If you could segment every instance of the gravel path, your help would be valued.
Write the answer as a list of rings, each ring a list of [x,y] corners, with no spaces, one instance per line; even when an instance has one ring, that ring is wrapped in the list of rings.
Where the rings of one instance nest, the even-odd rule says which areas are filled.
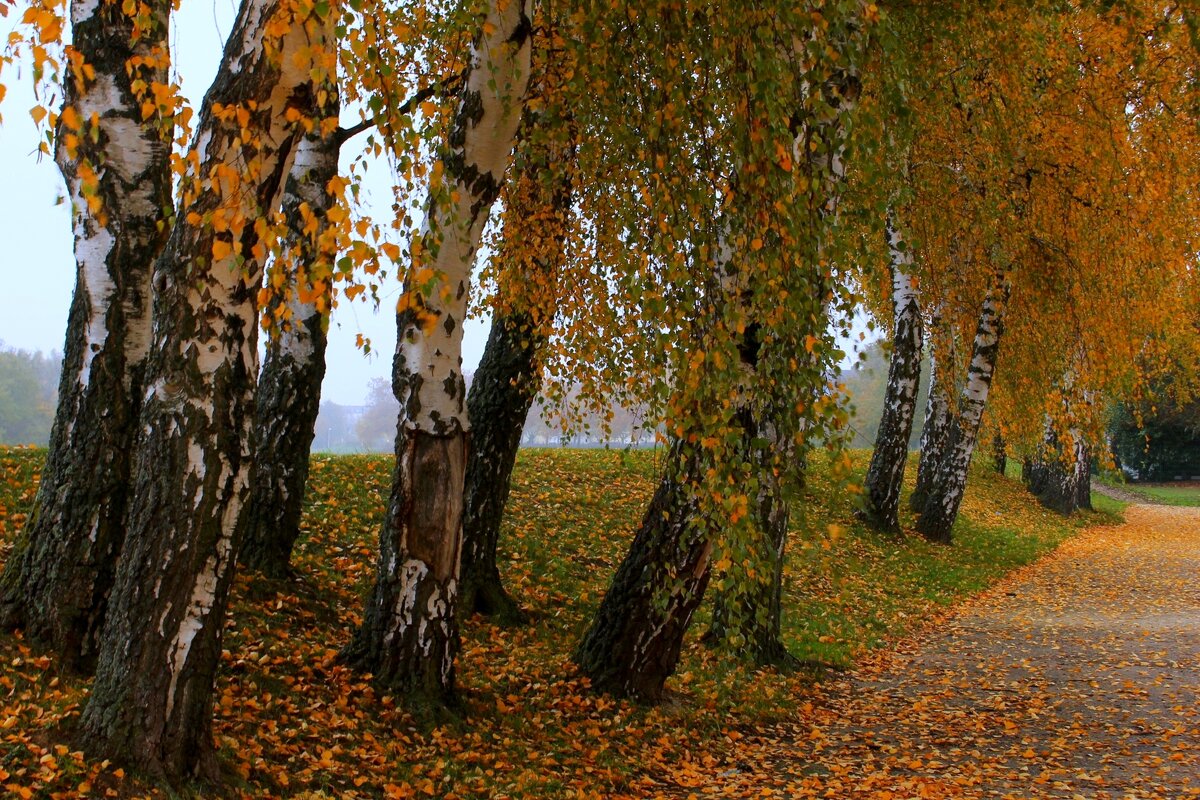
[[[737,769],[727,771],[694,796],[882,798],[1179,798],[1200,796],[1200,509],[1141,505],[1128,507],[1125,525],[1089,530],[957,611],[952,618],[824,686],[800,708],[795,721],[752,738]]]

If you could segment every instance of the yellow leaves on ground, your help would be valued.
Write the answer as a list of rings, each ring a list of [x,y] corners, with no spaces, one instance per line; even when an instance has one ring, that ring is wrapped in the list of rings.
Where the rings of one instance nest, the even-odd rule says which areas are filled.
[[[752,768],[718,775],[701,786],[703,796],[837,797],[844,798],[1122,797],[1177,798],[1200,795],[1196,765],[1200,750],[1200,728],[1194,702],[1198,680],[1200,590],[1194,578],[1200,557],[1200,509],[1135,506],[1127,509],[1125,525],[1091,528],[1039,562],[1012,573],[987,592],[963,604],[920,635],[863,659],[854,673],[821,686],[800,718],[763,733],[741,756]]]
[[[270,586],[241,575],[235,588],[218,687],[214,731],[227,763],[245,782],[233,791],[247,797],[403,797],[616,798],[683,797],[716,775],[765,764],[752,741],[797,709],[806,731],[828,728],[820,698],[804,675],[756,673],[690,639],[672,687],[684,701],[650,710],[592,694],[569,662],[569,653],[593,612],[654,489],[660,453],[557,450],[521,451],[501,539],[501,567],[509,588],[535,617],[531,627],[504,630],[475,617],[464,620],[463,649],[458,669],[470,723],[422,731],[394,700],[339,664],[336,653],[361,615],[362,599],[374,575],[374,542],[387,494],[391,459],[383,456],[314,457],[296,565],[303,581]],[[963,511],[967,526],[953,549],[870,534],[855,525],[850,498],[832,493],[828,465],[818,456],[812,464],[803,520],[795,519],[784,589],[784,638],[796,656],[844,665],[902,634],[960,595],[1039,555],[1074,529],[1038,507],[1014,483],[982,473],[974,476]],[[11,754],[0,765],[11,774],[0,782],[40,796],[80,796],[79,783],[87,781],[93,797],[155,795],[103,762],[78,761],[53,749],[61,724],[78,716],[88,682],[65,677],[53,684],[54,669],[16,637],[0,633],[0,748]],[[0,449],[0,544],[10,542],[32,501],[43,451]],[[708,610],[700,610],[696,634],[706,627]],[[839,529],[838,547],[821,547]],[[47,753],[55,759],[56,771],[40,761]],[[865,466],[865,454],[854,455],[856,470]],[[758,786],[736,796],[758,796]]]

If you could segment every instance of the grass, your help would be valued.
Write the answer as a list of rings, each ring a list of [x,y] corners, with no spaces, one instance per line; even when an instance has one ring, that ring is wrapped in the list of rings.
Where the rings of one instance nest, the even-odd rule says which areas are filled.
[[[1193,507],[1200,507],[1200,482],[1160,483],[1135,483],[1119,482],[1111,478],[1100,478],[1105,484],[1121,489],[1131,494],[1144,498],[1150,502],[1166,505]]]
[[[1127,502],[1108,497],[1093,490],[1091,493],[1091,501],[1093,508],[1096,512],[1108,515],[1117,520],[1123,519],[1123,512],[1130,504]]]
[[[273,583],[243,575],[237,579],[216,695],[214,733],[240,792],[248,796],[333,797],[645,797],[686,789],[696,774],[736,765],[738,740],[758,727],[800,712],[812,677],[751,670],[731,655],[712,651],[689,638],[667,705],[648,709],[593,694],[568,660],[640,518],[658,473],[657,453],[546,449],[521,452],[501,541],[503,570],[510,589],[533,615],[533,625],[503,630],[478,617],[465,621],[458,675],[469,716],[465,722],[428,730],[416,724],[397,703],[339,664],[335,656],[359,618],[374,572],[375,540],[388,485],[390,459],[374,456],[315,456],[295,582]],[[952,548],[930,544],[912,534],[899,538],[875,534],[854,522],[855,494],[834,489],[825,458],[816,457],[803,496],[795,498],[784,603],[784,639],[795,655],[845,665],[899,637],[911,634],[944,609],[1044,554],[1084,525],[1113,521],[1113,509],[1065,520],[1040,508],[1018,483],[985,469],[974,470]],[[0,784],[15,796],[136,795],[153,790],[109,764],[90,761],[62,733],[86,701],[87,681],[55,673],[52,658],[32,650],[16,635],[0,634]],[[11,541],[30,508],[43,451],[0,448],[0,544]],[[868,453],[851,454],[856,471],[863,472]],[[708,610],[701,610],[695,628],[702,631]]]

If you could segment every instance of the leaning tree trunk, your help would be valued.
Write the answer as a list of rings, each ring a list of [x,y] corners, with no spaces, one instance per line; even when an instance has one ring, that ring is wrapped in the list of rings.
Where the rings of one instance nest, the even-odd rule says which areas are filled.
[[[151,267],[166,238],[165,218],[170,208],[170,124],[155,112],[147,119],[142,112],[143,95],[134,88],[169,84],[167,53],[169,2],[148,0],[137,23],[118,2],[71,1],[72,58],[64,88],[65,102],[58,126],[55,157],[70,192],[75,234],[76,286],[68,323],[55,424],[35,506],[0,577],[0,626],[23,626],[27,639],[56,648],[66,666],[90,670],[96,655],[105,609],[123,539],[133,446],[150,330]],[[81,74],[85,65],[96,72],[89,78]]]
[[[1003,317],[1011,288],[1007,275],[1002,274],[985,299],[974,339],[967,380],[960,395],[958,413],[952,418],[945,454],[936,474],[935,481],[917,521],[917,530],[932,541],[947,543],[951,542],[951,530],[963,498],[969,467],[995,368],[1003,326]]]
[[[702,450],[686,454],[680,441],[673,441],[667,467],[646,515],[589,628],[575,652],[574,659],[598,690],[651,702],[661,698],[666,680],[676,668],[687,628],[709,582],[714,521],[702,519],[694,491],[713,466]],[[743,626],[752,656],[771,654],[790,661],[780,637],[782,574],[789,512],[777,474],[758,476],[762,491],[755,497],[755,525],[762,534],[761,561],[771,566],[738,599],[744,601],[737,614],[718,612],[719,618]],[[844,116],[855,107],[861,87],[855,67],[838,70],[822,88],[829,102],[827,115],[807,125],[799,124],[805,115],[796,115],[793,130],[793,155],[804,155],[824,190],[819,215],[821,221],[836,213],[840,185],[844,176],[845,133]],[[753,380],[745,379],[734,417],[741,430],[745,460],[760,467],[776,466],[779,461],[755,442],[774,420],[763,410],[773,408],[773,398],[755,398],[748,392]],[[739,302],[742,289],[734,254],[724,238],[713,267],[723,302]],[[739,345],[742,369],[752,376],[759,364],[760,324],[747,325]],[[854,35],[847,48],[865,45],[865,36]]]
[[[442,148],[439,183],[432,186],[422,239],[426,265],[439,280],[427,297],[410,278],[397,318],[398,340],[393,369],[393,389],[400,406],[396,444],[396,462],[387,514],[381,530],[377,577],[362,623],[344,655],[356,667],[373,674],[378,684],[401,695],[410,704],[438,709],[455,705],[454,662],[458,644],[456,611],[463,518],[465,474],[470,443],[461,369],[462,325],[466,315],[471,269],[491,207],[498,195],[521,116],[529,74],[532,31],[527,0],[491,4],[481,33],[472,48],[467,76],[449,138]]]
[[[930,324],[928,340],[930,371],[929,384],[924,421],[919,448],[918,470],[914,489],[910,497],[910,508],[916,512],[921,512],[934,485],[939,467],[946,455],[951,422],[949,399],[952,391],[952,382],[946,379],[951,376],[955,361],[953,351],[939,356],[935,337],[939,329],[940,315],[935,312]],[[948,337],[947,342],[952,345],[954,340]]]
[[[888,231],[893,289],[894,337],[882,417],[865,482],[866,496],[865,516],[875,527],[887,531],[899,531],[898,511],[919,385],[922,337],[922,325],[918,292],[912,277],[912,253],[889,218]]]
[[[697,454],[685,454],[682,445],[673,444],[664,473],[627,554],[619,567],[595,617],[573,656],[596,690],[653,703],[662,697],[666,679],[675,671],[685,632],[710,580],[711,535],[697,526],[699,507],[693,493],[703,474]]]
[[[238,523],[247,494],[250,466],[249,439],[256,371],[257,300],[264,253],[255,221],[275,207],[303,128],[288,118],[315,116],[315,49],[336,15],[293,17],[293,5],[282,0],[244,0],[224,52],[220,69],[202,107],[195,142],[199,170],[182,186],[183,200],[163,254],[154,267],[154,323],[127,536],[110,601],[94,685],[80,722],[84,742],[99,755],[124,761],[171,781],[217,775],[211,730],[213,681],[221,651],[221,632],[236,560]]]
[[[500,295],[484,353],[476,371],[467,400],[472,446],[466,470],[460,589],[460,605],[465,611],[486,614],[508,624],[524,622],[525,615],[504,588],[497,562],[499,532],[524,423],[541,385],[541,355],[554,314],[572,198],[573,133],[569,122],[545,110],[526,114],[519,139],[514,175],[510,179],[500,259]]]
[[[314,131],[300,143],[283,193],[282,208],[287,222],[286,247],[295,279],[287,300],[291,313],[287,326],[269,340],[256,392],[250,498],[246,512],[239,558],[242,565],[274,579],[290,576],[292,550],[300,532],[301,514],[325,368],[332,260],[336,258],[336,245],[325,241],[329,228],[326,217],[335,200],[326,187],[337,175],[341,137],[339,131],[323,137]],[[321,115],[335,119],[340,111],[335,87],[326,87],[331,100]],[[309,230],[309,218],[317,220],[315,230]]]
[[[774,457],[781,446],[771,425],[762,423],[761,417],[744,408],[738,414],[742,451],[740,455],[751,467],[758,481],[757,491],[751,505],[756,537],[752,545],[756,555],[755,572],[761,579],[748,581],[741,592],[721,591],[714,600],[712,623],[706,637],[716,643],[727,643],[735,637],[742,640],[745,654],[757,665],[790,668],[798,666],[800,662],[787,651],[782,639],[782,583],[790,509]]]

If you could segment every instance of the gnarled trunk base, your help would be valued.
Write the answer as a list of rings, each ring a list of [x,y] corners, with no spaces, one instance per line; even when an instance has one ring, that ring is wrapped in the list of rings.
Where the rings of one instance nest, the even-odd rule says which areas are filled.
[[[342,656],[359,670],[372,673],[377,684],[395,692],[413,708],[455,708],[454,662],[459,644],[456,617],[463,506],[463,484],[470,443],[468,433],[439,434],[402,428],[397,437],[397,451],[390,506],[380,536],[380,553],[375,586],[362,623]]]
[[[624,560],[620,564],[594,620],[574,653],[575,661],[597,690],[650,703],[662,698],[666,679],[675,671],[685,633],[709,581],[712,544],[707,535],[695,524],[699,508],[687,484],[701,474],[694,456],[679,464],[680,446],[672,447],[670,462]]]
[[[528,618],[504,588],[497,563],[499,532],[524,423],[540,384],[537,355],[541,342],[528,315],[513,313],[496,316],[467,400],[468,412],[472,433],[472,451],[466,468],[460,603],[462,610],[490,615],[503,624],[523,624]]]

